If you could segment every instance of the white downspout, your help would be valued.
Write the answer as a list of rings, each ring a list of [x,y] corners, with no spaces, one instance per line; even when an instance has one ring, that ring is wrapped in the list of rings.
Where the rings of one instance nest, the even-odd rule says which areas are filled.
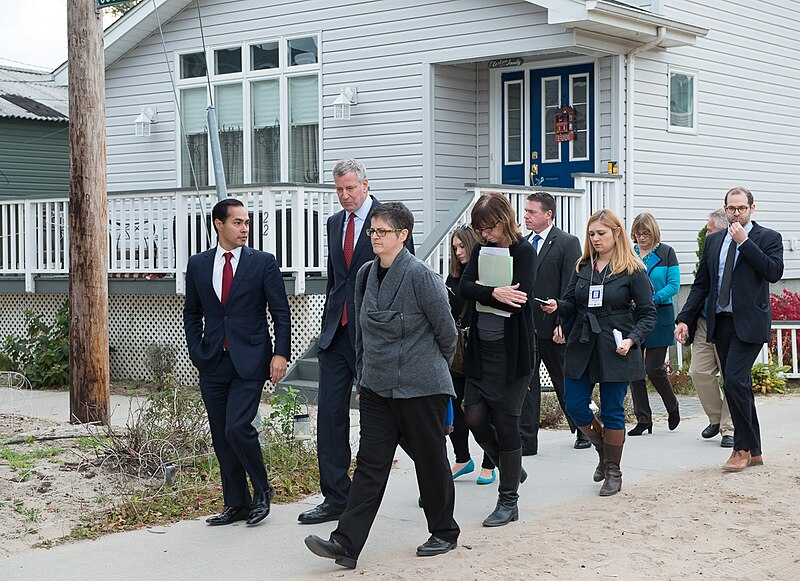
[[[625,58],[626,70],[626,112],[625,117],[626,127],[624,171],[625,175],[625,221],[626,227],[630,227],[634,218],[634,188],[635,184],[634,175],[634,90],[635,58],[638,54],[655,48],[664,40],[666,33],[666,27],[658,27],[656,38],[642,45],[636,47],[626,54]]]

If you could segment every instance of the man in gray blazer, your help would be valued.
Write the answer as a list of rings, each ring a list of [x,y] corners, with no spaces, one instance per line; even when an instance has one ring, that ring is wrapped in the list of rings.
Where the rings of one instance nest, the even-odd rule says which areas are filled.
[[[528,239],[537,251],[536,280],[536,296],[542,299],[559,299],[567,287],[581,253],[580,243],[577,238],[553,225],[556,211],[556,201],[550,193],[536,192],[528,196],[525,209],[525,225],[531,232]],[[564,407],[564,369],[565,343],[554,341],[554,334],[558,331],[561,337],[565,337],[560,319],[556,316],[545,313],[539,308],[534,308],[533,315],[536,329],[538,353],[549,373],[560,405],[568,422],[571,432],[577,434],[574,448],[579,449],[589,448],[591,444],[584,434],[577,428]],[[538,437],[541,397],[541,384],[538,363],[535,368],[523,406],[520,427],[523,446],[523,455],[535,455],[538,451]]]

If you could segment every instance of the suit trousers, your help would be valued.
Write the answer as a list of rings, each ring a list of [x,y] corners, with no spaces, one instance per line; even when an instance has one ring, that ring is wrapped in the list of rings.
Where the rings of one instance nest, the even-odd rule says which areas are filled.
[[[691,361],[689,369],[689,373],[699,398],[710,424],[719,424],[721,436],[733,435],[733,427],[730,411],[724,393],[720,388],[717,374],[721,372],[722,367],[714,344],[707,342],[707,327],[706,318],[698,317],[697,326],[691,348]]]
[[[339,325],[328,348],[318,350],[320,377],[318,395],[317,441],[321,491],[327,502],[340,509],[345,507],[351,483],[348,472],[351,462],[350,431],[350,403],[355,373],[355,352],[346,327]]]
[[[667,374],[665,363],[667,347],[652,347],[645,350],[645,369],[646,373],[662,400],[668,413],[678,409],[678,402]],[[639,423],[652,424],[652,414],[645,379],[631,381],[631,393],[633,401],[634,412]]]
[[[523,450],[538,451],[538,433],[540,420],[541,392],[540,366],[535,366],[530,385],[530,389],[526,394],[520,419],[520,428]],[[565,345],[556,343],[549,339],[543,339],[537,341],[539,355],[549,374],[560,406],[567,420],[571,433],[575,432],[577,428],[575,423],[567,412],[564,401],[564,367]]]
[[[228,507],[248,507],[252,501],[246,478],[249,475],[254,492],[266,492],[269,488],[266,471],[256,429],[252,424],[258,409],[264,381],[246,380],[239,377],[234,368],[229,353],[224,351],[219,364],[213,373],[200,373],[201,394],[207,411],[213,446],[220,466],[223,490],[224,505]]]
[[[352,557],[358,558],[364,546],[384,495],[396,449],[401,438],[405,439],[414,453],[414,465],[429,533],[445,540],[454,543],[461,532],[453,516],[455,497],[453,481],[447,456],[442,426],[449,397],[443,394],[405,399],[384,398],[365,388],[360,394],[360,439],[355,472],[346,508],[330,538],[339,542]]]
[[[723,368],[724,390],[734,427],[734,450],[749,450],[753,456],[762,454],[760,428],[756,410],[752,385],[752,367],[763,345],[741,341],[736,334],[733,317],[722,317],[716,316],[714,337],[719,358]]]

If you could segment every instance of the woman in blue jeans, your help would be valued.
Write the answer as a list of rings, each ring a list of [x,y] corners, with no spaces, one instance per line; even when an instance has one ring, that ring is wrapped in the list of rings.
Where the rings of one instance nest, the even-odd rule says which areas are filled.
[[[565,357],[565,402],[568,413],[597,449],[600,460],[593,477],[596,482],[603,480],[600,496],[615,495],[622,487],[620,464],[625,437],[624,399],[628,384],[644,375],[641,345],[656,324],[656,311],[652,297],[652,287],[642,261],[637,257],[618,217],[611,210],[599,210],[590,217],[587,226],[584,250],[562,300],[551,299],[541,308],[548,313],[557,313],[564,318],[576,317],[567,341]],[[589,407],[594,383],[600,383],[601,419],[596,418]]]

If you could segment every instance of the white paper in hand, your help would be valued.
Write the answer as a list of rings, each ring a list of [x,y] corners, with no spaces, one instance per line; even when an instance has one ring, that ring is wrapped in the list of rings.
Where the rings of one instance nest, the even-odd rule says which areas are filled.
[[[622,338],[622,333],[617,329],[613,329],[612,331],[615,341],[617,349],[618,347],[619,349],[622,345],[623,337]]]

